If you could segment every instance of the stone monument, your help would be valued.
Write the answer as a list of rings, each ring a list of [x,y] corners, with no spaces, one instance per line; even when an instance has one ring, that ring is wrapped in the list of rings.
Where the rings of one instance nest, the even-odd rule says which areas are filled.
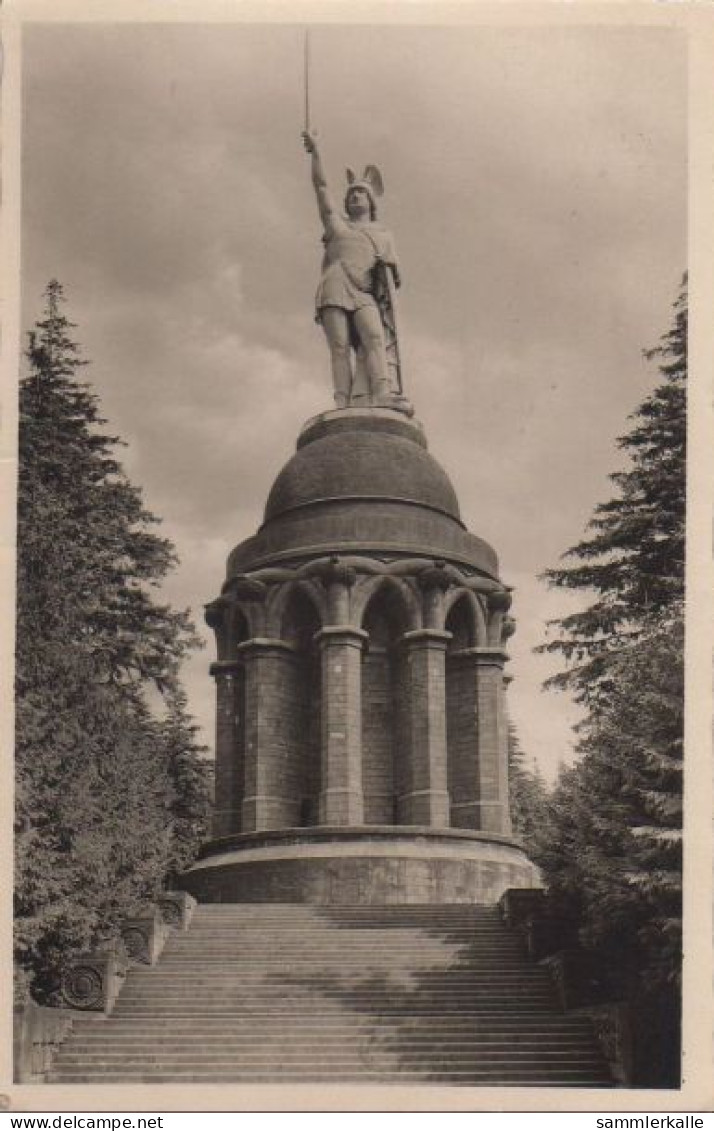
[[[336,407],[308,421],[298,436],[296,451],[272,484],[260,529],[231,552],[221,594],[207,606],[207,620],[216,632],[218,658],[211,668],[217,691],[215,832],[183,884],[202,902],[303,902],[323,904],[493,903],[506,888],[536,886],[536,871],[511,833],[508,798],[507,725],[504,697],[505,644],[513,629],[510,592],[500,579],[495,551],[465,528],[450,480],[429,452],[423,430],[403,393],[394,293],[400,279],[393,239],[377,222],[376,201],[383,184],[376,166],[368,166],[361,181],[349,172],[344,216],[329,191],[314,133],[304,132],[323,229],[325,254],[315,307],[329,346]]]

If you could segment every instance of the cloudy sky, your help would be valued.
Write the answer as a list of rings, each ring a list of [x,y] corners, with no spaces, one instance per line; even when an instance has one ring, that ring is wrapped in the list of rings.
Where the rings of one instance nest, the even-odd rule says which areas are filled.
[[[430,449],[453,478],[466,524],[498,549],[503,579],[515,587],[511,707],[524,746],[548,776],[571,755],[574,709],[566,698],[539,690],[553,663],[532,653],[548,618],[568,611],[566,595],[549,592],[536,576],[580,538],[595,504],[609,497],[608,474],[619,466],[614,442],[655,377],[641,353],[667,329],[686,254],[686,45],[681,32],[666,27],[548,26],[312,26],[312,116],[336,187],[346,165],[379,164],[387,186],[382,215],[395,233],[404,274],[400,312],[406,389],[427,432]],[[47,279],[60,278],[110,427],[128,442],[124,465],[177,547],[183,563],[167,587],[167,597],[202,621],[202,605],[220,592],[227,552],[258,526],[267,493],[306,418],[331,406],[328,354],[311,312],[320,254],[320,233],[300,133],[303,123],[302,27],[272,24],[94,24],[27,25],[23,32],[23,321],[27,328],[39,314]],[[212,643],[184,671],[193,711],[210,738],[213,726]]]

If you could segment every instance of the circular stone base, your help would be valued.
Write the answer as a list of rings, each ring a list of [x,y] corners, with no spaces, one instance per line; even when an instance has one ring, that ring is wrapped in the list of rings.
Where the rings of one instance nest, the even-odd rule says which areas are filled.
[[[222,838],[206,844],[198,862],[182,877],[181,886],[201,902],[290,902],[323,905],[379,905],[390,904],[495,903],[507,888],[540,887],[538,872],[516,841],[498,835],[460,830],[443,830],[414,827],[367,827],[346,829],[325,827],[253,833]]]

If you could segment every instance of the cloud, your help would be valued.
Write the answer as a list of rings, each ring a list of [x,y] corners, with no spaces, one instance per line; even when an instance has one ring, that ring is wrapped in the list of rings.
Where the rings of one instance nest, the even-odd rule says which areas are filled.
[[[467,525],[496,546],[506,580],[516,583],[520,629],[513,652],[521,673],[510,696],[524,745],[552,766],[555,749],[566,748],[573,711],[563,697],[544,711],[537,689],[544,663],[525,654],[542,637],[544,618],[563,608],[563,594],[544,595],[534,577],[580,538],[593,507],[612,492],[607,476],[620,461],[613,442],[653,379],[640,354],[664,333],[686,254],[686,54],[679,32],[660,28],[315,27],[312,37],[312,108],[336,192],[340,192],[344,165],[379,164],[387,186],[380,214],[395,232],[404,274],[400,311],[406,390],[425,425],[431,451],[453,479]],[[178,547],[183,564],[168,590],[177,604],[198,608],[217,593],[227,551],[257,528],[271,482],[291,454],[302,421],[332,404],[327,350],[312,317],[322,246],[306,156],[298,139],[302,123],[302,31],[290,25],[34,25],[24,28],[23,293],[28,326],[50,276],[62,279],[109,426],[129,441],[125,463]],[[205,653],[188,669],[192,704],[209,716]]]

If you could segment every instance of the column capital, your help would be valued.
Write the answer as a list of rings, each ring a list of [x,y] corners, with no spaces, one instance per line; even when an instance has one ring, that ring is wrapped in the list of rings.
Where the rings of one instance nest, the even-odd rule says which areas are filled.
[[[353,567],[346,565],[338,555],[332,555],[329,560],[318,563],[312,571],[313,576],[319,578],[326,587],[337,585],[350,589],[357,581],[357,572]]]
[[[209,670],[209,674],[216,678],[223,676],[229,676],[237,674],[241,671],[242,667],[241,663],[237,660],[229,660],[227,661],[218,661],[211,663]]]
[[[368,641],[369,635],[366,631],[349,625],[332,625],[321,628],[312,639],[321,647],[325,647],[331,643],[347,645],[362,650]]]
[[[256,655],[267,655],[273,653],[279,653],[294,654],[296,650],[294,646],[287,642],[277,638],[268,638],[256,637],[238,644],[236,649],[240,657],[252,658]]]
[[[417,574],[416,581],[420,588],[425,591],[433,590],[433,589],[444,592],[453,584],[453,580],[445,568],[445,561],[437,559],[432,565],[427,567]]]

